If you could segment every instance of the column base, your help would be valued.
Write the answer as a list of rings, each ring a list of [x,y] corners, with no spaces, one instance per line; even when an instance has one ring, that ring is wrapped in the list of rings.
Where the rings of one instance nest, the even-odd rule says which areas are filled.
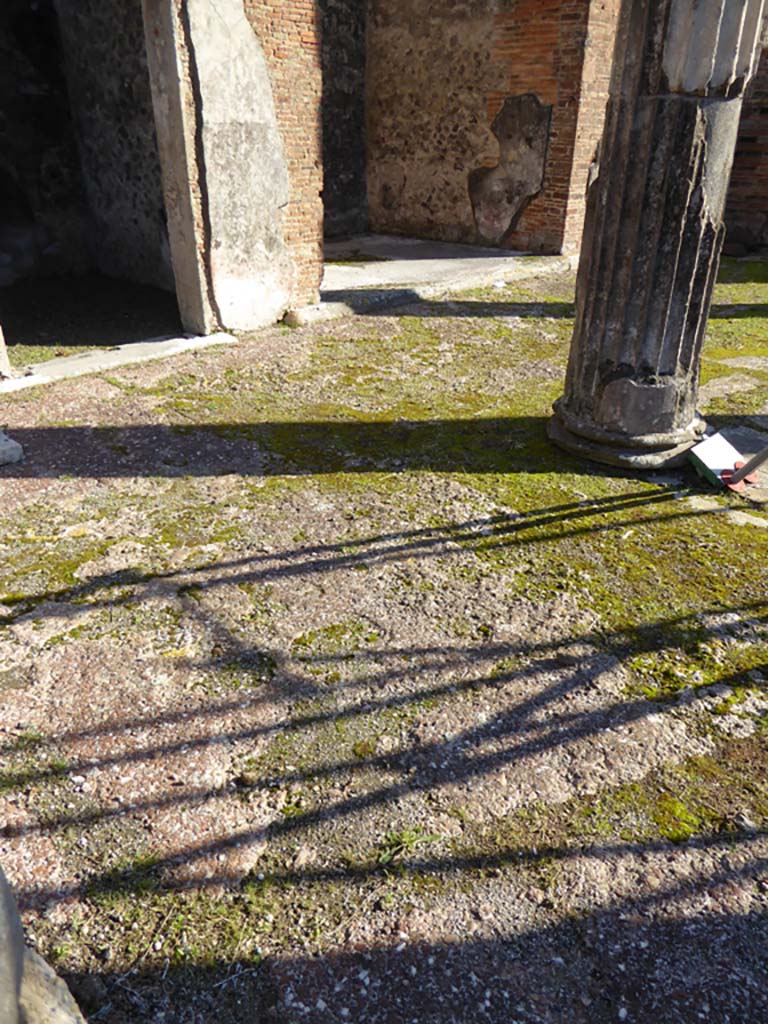
[[[677,467],[685,464],[688,450],[702,438],[699,436],[686,438],[677,444],[673,443],[657,447],[638,446],[631,447],[632,439],[628,438],[624,447],[614,437],[601,441],[576,434],[565,426],[556,413],[550,419],[547,426],[547,433],[551,441],[564,450],[592,461],[633,470],[657,470]],[[701,419],[701,434],[703,435],[705,424]]]
[[[0,431],[0,466],[8,464],[16,463],[22,460],[24,452],[21,445],[7,436],[4,432]]]

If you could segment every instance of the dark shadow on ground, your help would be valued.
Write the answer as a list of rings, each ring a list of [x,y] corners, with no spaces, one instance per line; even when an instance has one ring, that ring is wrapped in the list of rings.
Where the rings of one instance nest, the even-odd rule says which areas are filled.
[[[174,294],[161,289],[95,274],[27,279],[0,290],[0,319],[11,359],[16,345],[50,347],[92,346],[110,347],[161,336],[178,335],[183,331]]]
[[[67,979],[93,1020],[121,1024],[135,1019],[228,1024],[334,1024],[340,1020],[355,1024],[545,1024],[609,1024],[624,1020],[639,1024],[684,1024],[768,1021],[768,971],[763,953],[768,944],[768,916],[756,913],[694,911],[682,917],[665,911],[665,904],[686,897],[694,904],[711,903],[718,892],[765,871],[765,859],[756,855],[743,866],[700,874],[639,899],[624,898],[558,921],[551,908],[542,907],[539,925],[499,930],[488,924],[473,935],[459,932],[438,938],[385,936],[380,943],[317,955],[255,956],[224,963],[153,966],[140,963],[126,973],[109,972]],[[648,851],[638,843],[626,850],[642,860]],[[482,875],[474,875],[479,889],[483,887]]]
[[[202,839],[153,860],[153,883],[167,890],[184,889],[187,884],[164,874],[165,869],[215,859],[218,867],[207,875],[207,884],[232,884],[225,853],[267,840],[305,840],[323,823],[356,819],[375,809],[392,809],[411,792],[437,793],[444,787],[477,780],[545,753],[555,751],[654,716],[676,714],[678,704],[629,694],[571,711],[571,700],[593,689],[614,658],[690,643],[693,632],[702,628],[701,614],[666,621],[662,619],[612,633],[597,630],[551,641],[525,640],[460,646],[387,648],[365,652],[368,671],[362,680],[329,684],[322,682],[322,670],[338,668],[349,655],[274,655],[269,682],[262,679],[258,654],[216,621],[207,622],[222,653],[206,663],[190,661],[188,667],[220,669],[237,663],[253,676],[254,686],[239,691],[236,697],[204,701],[202,705],[149,716],[131,713],[93,727],[36,740],[35,750],[106,736],[146,736],[132,750],[39,765],[0,772],[0,792],[60,781],[83,772],[109,771],[215,745],[223,746],[298,733],[436,701],[473,699],[475,695],[505,695],[495,713],[446,737],[414,738],[395,752],[351,753],[345,748],[304,766],[264,767],[257,778],[244,784],[244,794],[268,793],[276,788],[331,783],[343,786],[339,796],[263,827],[238,829],[214,840]],[[232,794],[232,781],[205,789],[185,784],[109,807],[78,809],[71,806],[46,814],[43,830],[49,835],[75,831],[80,835],[105,822],[139,817],[160,809],[184,812],[204,802],[221,800]],[[308,881],[334,882],[367,879],[381,872],[378,862],[273,873],[271,880],[293,885]],[[503,850],[464,860],[453,854],[415,864],[419,873],[440,875],[500,867],[511,858]],[[265,704],[285,708],[285,717],[270,725],[257,724],[221,731],[212,739],[204,724],[237,707],[255,715]],[[133,867],[92,872],[81,886],[92,896],[107,892],[129,893],[138,880]],[[23,905],[34,905],[76,895],[82,887],[52,889],[42,883],[18,894]],[[7,763],[28,749],[25,737],[0,745],[0,754]],[[332,706],[303,713],[292,709],[297,699],[330,698]],[[764,606],[746,605],[735,610],[752,624],[765,622]],[[384,780],[370,788],[344,795],[344,789],[373,772]],[[7,839],[31,835],[38,828],[27,821],[20,829],[9,824],[3,831]],[[174,743],[154,738],[170,725],[183,726],[183,737]],[[573,851],[534,849],[533,857],[549,861],[572,855]],[[244,577],[224,576],[219,582],[241,583]],[[146,582],[158,597],[157,576]],[[179,580],[168,581],[170,592],[178,592]],[[507,687],[511,684],[518,694],[511,703]],[[57,611],[46,603],[41,618]],[[75,610],[77,614],[102,602],[96,601]],[[720,842],[712,835],[702,843]],[[721,678],[730,679],[727,665]]]
[[[423,238],[398,238],[394,236],[366,238],[367,232],[355,233],[346,232],[326,236],[325,261],[331,264],[383,262],[439,262],[448,263],[455,260],[478,259],[513,259],[518,268],[530,262],[535,265],[540,264],[541,256],[488,244],[475,245],[467,242],[449,243]]]
[[[323,290],[322,301],[343,303],[350,307],[355,313],[372,316],[376,315],[389,316],[393,308],[413,304],[418,304],[418,316],[423,317],[514,318],[573,318],[575,305],[571,302],[554,302],[550,301],[534,302],[494,302],[459,298],[450,298],[435,300],[421,298],[412,288],[393,287],[389,288],[383,287],[376,289],[365,289]]]
[[[738,430],[768,431],[768,415],[759,413],[747,413],[738,416],[714,413],[705,415],[707,422],[714,431],[718,431],[727,429]]]
[[[243,799],[294,784],[340,783],[339,791],[295,815],[278,817],[265,827],[232,831],[214,841],[188,841],[140,867],[91,867],[72,890],[40,883],[20,895],[23,904],[51,905],[73,898],[183,901],[155,905],[158,924],[130,966],[70,979],[92,1021],[164,1020],[170,1024],[272,1024],[336,1024],[453,1024],[457,1022],[602,1024],[624,1019],[635,1022],[768,1021],[767,918],[727,903],[735,886],[764,884],[768,862],[762,854],[765,834],[733,824],[729,816],[681,846],[662,838],[563,839],[554,845],[531,835],[511,843],[499,834],[489,849],[473,850],[449,843],[434,855],[410,854],[395,862],[339,858],[303,865],[280,860],[226,896],[248,906],[250,956],[210,957],[203,948],[159,962],[152,949],[157,935],[185,917],[187,885],[166,871],[207,857],[217,865],[205,884],[236,883],[227,873],[226,854],[245,843],[313,842],[313,830],[332,820],[352,821],[375,806],[394,813],[399,801],[413,792],[435,793],[459,780],[478,780],[533,753],[551,752],[650,716],[676,714],[680,706],[617,693],[608,705],[578,710],[570,699],[593,688],[606,668],[606,651],[618,656],[684,642],[701,625],[702,611],[681,618],[644,622],[615,634],[585,631],[551,641],[523,640],[435,647],[379,648],[366,653],[373,670],[362,682],[339,683],[333,709],[296,714],[295,699],[310,696],[312,669],[341,662],[347,655],[306,653],[297,658],[308,670],[303,680],[290,665],[277,664],[274,679],[230,698],[241,708],[267,701],[284,706],[284,719],[268,730],[276,735],[406,706],[520,685],[519,698],[500,700],[490,718],[471,722],[455,735],[413,736],[401,749],[352,757],[334,749],[331,760],[265,769],[240,791]],[[255,946],[270,892],[282,891],[310,914],[314,898],[326,886],[345,887],[359,906],[342,921],[331,950],[320,955],[275,952],[263,962]],[[467,914],[442,919],[435,933],[396,923],[375,942],[353,940],[358,919],[377,913],[394,879],[415,879],[425,894],[450,882],[477,904],[476,931],[467,931]],[[203,789],[185,783],[114,807],[49,809],[40,825],[5,826],[6,839],[28,836],[40,826],[49,837],[85,835],[109,818],[141,819],[158,806],[184,813],[205,802],[232,796],[232,781]],[[169,713],[151,719],[131,711],[102,725],[111,745],[96,759],[58,763],[48,781],[141,760],[151,763],[176,751],[160,738]],[[596,878],[621,877],[634,896],[605,885],[578,912],[564,914],[554,901],[543,900],[532,920],[525,870],[575,862],[603,866]],[[142,580],[156,597],[160,580],[174,593],[194,580],[201,589],[248,578],[259,558],[206,566]],[[263,729],[211,736],[200,721],[221,711],[220,702],[210,700],[183,712],[183,748],[255,738]],[[682,867],[655,885],[627,881],[658,857],[671,864],[681,850]],[[269,557],[297,563],[300,572],[311,571],[313,557],[342,552],[298,549]],[[22,779],[1,778],[2,787],[30,786],[47,780],[26,768]],[[760,604],[730,608],[746,622],[765,619]],[[121,588],[127,580],[102,578],[67,596],[79,600],[91,586]],[[121,734],[139,737],[135,750],[111,753]],[[231,651],[248,665],[249,651],[231,635]],[[351,784],[360,773],[375,780],[367,791]],[[503,903],[483,909],[503,882]],[[620,512],[623,499],[603,499],[603,508]],[[515,897],[528,906],[527,917],[516,918]],[[51,736],[53,746],[83,734]],[[394,536],[371,538],[371,544],[404,540]],[[413,531],[417,546],[431,531]],[[540,520],[565,510],[542,509]],[[467,534],[482,524],[473,521],[462,527]],[[450,676],[451,666],[463,668],[460,679]]]
[[[755,253],[746,258],[736,258],[730,255],[724,256],[721,262],[718,274],[718,284],[768,283],[768,260],[764,254]]]
[[[710,310],[709,318],[720,319],[764,318],[768,317],[768,303],[739,303],[729,304],[722,303],[718,304],[713,304]]]
[[[385,421],[333,420],[249,423],[167,424],[112,426],[10,427],[11,436],[24,448],[24,461],[0,467],[0,479],[76,477],[99,479],[138,477],[202,477],[235,474],[255,477],[427,472],[483,474],[536,474],[569,473],[583,476],[654,480],[652,475],[591,462],[565,452],[550,442],[546,434],[547,416],[513,416],[484,418]],[[716,426],[741,425],[761,426],[761,417],[711,417]],[[693,469],[687,465],[675,471],[679,483],[683,472],[689,484],[696,484]],[[659,477],[669,483],[668,473]]]
[[[0,468],[0,476],[55,477],[61,475],[106,478],[136,476],[203,476],[234,473],[257,476],[417,471],[489,473],[574,471],[594,475],[622,475],[616,468],[588,465],[548,444],[545,416],[513,416],[493,418],[377,421],[340,420],[287,422],[148,425],[117,427],[68,426],[12,429],[12,435],[25,449],[25,462]]]

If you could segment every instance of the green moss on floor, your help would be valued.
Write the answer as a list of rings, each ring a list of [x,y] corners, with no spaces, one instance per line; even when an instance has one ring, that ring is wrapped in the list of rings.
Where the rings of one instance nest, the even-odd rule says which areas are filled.
[[[766,722],[750,740],[714,741],[714,752],[626,786],[608,787],[557,807],[533,806],[491,825],[477,823],[471,805],[440,808],[459,831],[439,831],[414,810],[396,768],[398,750],[418,747],[420,721],[453,701],[452,684],[429,675],[435,635],[451,648],[477,651],[498,642],[499,621],[477,617],[471,595],[496,587],[499,609],[575,607],[579,626],[563,625],[563,646],[583,641],[615,656],[626,670],[628,702],[675,701],[682,692],[727,682],[702,731],[763,693],[768,655],[768,590],[764,530],[739,525],[727,515],[741,500],[720,495],[706,511],[690,503],[703,487],[691,472],[642,477],[586,464],[552,447],[545,434],[552,401],[560,393],[572,323],[572,276],[474,292],[391,316],[325,325],[311,344],[258,367],[214,354],[158,371],[145,385],[139,371],[112,374],[114,422],[129,423],[132,409],[171,428],[180,455],[201,474],[169,478],[159,461],[152,477],[90,486],[65,509],[40,500],[1,515],[0,616],[8,628],[46,602],[66,604],[69,618],[47,645],[119,637],[150,655],[153,665],[192,665],[195,687],[239,701],[247,687],[286,708],[280,725],[234,751],[233,791],[247,811],[273,799],[276,815],[263,858],[238,889],[222,893],[171,891],[147,835],[110,825],[92,829],[93,857],[79,854],[73,828],[56,838],[86,883],[86,896],[65,940],[52,922],[41,923],[41,942],[65,969],[97,969],[107,954],[116,973],[143,966],[258,965],[264,954],[329,949],[362,912],[394,924],[408,908],[471,892],[476,882],[504,871],[556,902],[560,865],[575,851],[728,838],[768,826]],[[765,267],[724,262],[704,356],[706,380],[737,372],[722,360],[766,355],[768,283]],[[2,789],[33,801],[53,831],[56,817],[92,813],[86,801],[63,794],[67,763],[37,735],[18,735],[4,755]],[[349,609],[316,622],[305,610],[337,587],[337,571],[358,569],[353,586],[364,586],[394,566],[389,583],[395,625]],[[712,402],[715,417],[756,417],[768,400],[767,373],[757,368],[752,388]],[[394,797],[369,816],[328,822],[322,810],[344,800],[362,809],[366,795],[389,785]],[[487,658],[490,683],[508,678],[526,665],[525,636]],[[430,601],[432,636],[410,640],[397,634],[410,602]],[[377,657],[393,647],[399,690],[376,702]],[[209,440],[232,445],[234,465],[207,466],[200,452]],[[112,426],[105,439],[117,458],[127,454],[131,428]],[[467,597],[448,615],[440,601],[453,588]],[[27,686],[26,679],[0,675],[0,689]],[[211,623],[230,632],[222,643]]]
[[[350,657],[365,645],[376,643],[379,638],[378,633],[362,620],[350,620],[307,631],[296,638],[292,646],[294,655],[300,659],[311,660],[314,656],[339,654]]]
[[[26,371],[40,364],[56,358],[73,356],[89,352],[103,351],[103,346],[93,345],[72,345],[62,346],[54,343],[52,344],[16,344],[8,346],[8,352],[13,368],[20,371]]]
[[[553,808],[532,807],[490,827],[474,827],[466,813],[459,814],[465,831],[447,850],[441,839],[417,823],[382,834],[364,857],[340,862],[324,879],[295,867],[298,845],[275,849],[240,889],[211,897],[206,891],[166,891],[161,866],[146,852],[115,859],[111,869],[95,878],[64,942],[46,948],[58,967],[70,970],[74,957],[81,968],[97,969],[106,957],[116,971],[126,971],[139,962],[159,968],[244,963],[256,966],[266,954],[272,956],[297,947],[315,953],[332,947],[361,912],[391,920],[416,902],[423,908],[453,892],[471,891],[483,877],[502,871],[525,889],[541,890],[545,906],[556,906],[561,868],[576,853],[598,850],[605,856],[656,847],[657,843],[720,842],[726,850],[730,839],[768,826],[768,748],[764,742],[745,740],[721,746],[712,756],[694,758],[653,777]],[[53,928],[42,923],[42,946]]]
[[[726,847],[729,837],[768,831],[768,743],[763,735],[746,739],[720,742],[712,754],[691,758],[678,765],[668,766],[640,781],[605,790],[592,796],[574,798],[556,808],[537,804],[513,815],[491,828],[473,825],[466,816],[464,836],[453,845],[456,861],[471,860],[487,867],[502,866],[511,871],[537,861],[539,855],[555,861],[569,857],[574,851],[591,849],[595,844],[606,851],[634,848],[638,851],[664,841],[676,844],[698,839],[721,838]]]
[[[68,763],[59,754],[55,746],[47,742],[43,735],[33,730],[21,730],[12,735],[0,748],[0,796],[8,794],[16,795],[34,790],[45,790],[49,793],[65,779],[68,769]]]
[[[553,399],[558,395],[571,324],[570,308],[562,308],[573,282],[565,278],[560,287],[548,280],[544,296],[529,287],[478,290],[456,298],[457,305],[486,302],[535,315],[515,319],[478,318],[468,321],[412,316],[400,317],[380,336],[326,336],[313,349],[309,363],[285,377],[282,388],[266,388],[256,373],[169,372],[140,393],[151,394],[203,426],[214,421],[230,436],[250,439],[288,472],[319,473],[321,486],[340,494],[418,491],[418,479],[409,481],[402,471],[451,473],[479,497],[515,510],[521,518],[510,520],[503,511],[481,536],[455,522],[446,529],[487,563],[511,569],[522,559],[526,567],[510,583],[519,596],[541,601],[563,591],[582,594],[598,612],[608,634],[645,627],[637,621],[637,608],[649,623],[688,619],[705,605],[731,602],[746,608],[763,597],[761,575],[747,570],[759,562],[762,537],[733,527],[724,517],[688,510],[679,490],[582,464],[549,445],[544,427]],[[28,608],[30,601],[75,585],[77,569],[108,547],[71,539],[65,544],[39,531],[43,510],[29,509],[26,539],[22,530],[0,578],[7,606]],[[150,504],[151,536],[169,547],[234,544],[245,537],[243,524],[218,513],[212,523],[207,503],[187,484],[188,494]],[[768,291],[763,268],[725,261],[714,301],[761,303]],[[717,360],[744,353],[744,338],[729,334],[735,320],[712,322],[703,369],[718,376]],[[768,402],[768,387],[758,386],[711,403],[714,416],[751,415]],[[543,356],[557,371],[551,379],[523,372],[499,390],[498,377],[511,362],[524,368],[532,355]],[[275,477],[248,487],[263,507],[288,485],[300,492],[302,482]],[[141,572],[163,565],[149,551]],[[537,311],[559,304],[557,318],[537,316]]]

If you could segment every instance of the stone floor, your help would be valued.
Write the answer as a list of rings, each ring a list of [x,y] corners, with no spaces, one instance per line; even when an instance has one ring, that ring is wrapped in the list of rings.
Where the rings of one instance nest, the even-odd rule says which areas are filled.
[[[573,279],[567,272],[414,300],[409,305],[292,330],[282,326],[221,346],[63,381],[3,397],[3,423],[26,450],[25,462],[0,468],[0,821],[0,859],[20,901],[29,938],[66,978],[90,1022],[353,1024],[768,1022],[768,580],[765,506],[711,489],[688,469],[643,477],[585,464],[548,445],[545,423],[562,384],[573,313]],[[704,409],[716,428],[768,433],[768,278],[765,265],[727,262],[717,292],[703,363]]]
[[[355,314],[370,314],[416,301],[443,298],[462,289],[497,287],[535,275],[564,274],[575,267],[576,258],[560,256],[533,256],[499,249],[388,236],[365,234],[338,241],[327,242],[325,248],[326,261],[319,304],[290,312],[286,320],[296,327]]]
[[[326,264],[321,291],[327,301],[339,292],[364,289],[377,290],[406,286],[469,287],[490,285],[494,282],[530,275],[531,267],[567,267],[571,261],[566,257],[537,257],[502,249],[379,235],[365,234],[338,241],[328,241],[325,247]]]
[[[207,339],[181,335],[172,297],[155,290],[96,277],[70,281],[22,282],[4,296],[0,319],[5,318],[8,345],[16,377],[0,380],[0,395],[87,373],[108,372],[114,368],[234,340],[233,336],[221,333]],[[533,275],[567,272],[574,260],[565,256],[536,257],[497,249],[367,234],[326,243],[326,262],[319,304],[288,312],[287,321],[294,327],[376,310],[381,310],[474,287],[501,285]],[[89,317],[86,311],[93,306],[96,312]],[[147,308],[144,318],[136,309]]]

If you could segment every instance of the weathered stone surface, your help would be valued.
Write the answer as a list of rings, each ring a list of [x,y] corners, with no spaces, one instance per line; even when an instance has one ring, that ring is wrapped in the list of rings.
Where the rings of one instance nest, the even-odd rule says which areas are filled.
[[[89,244],[98,268],[107,274],[173,289],[174,283],[168,247],[158,149],[153,116],[140,0],[56,0],[64,48],[68,91],[71,101],[89,214]]]
[[[0,1019],[7,1024],[18,1024],[19,1018],[18,1002],[21,986],[24,951],[24,941],[21,923],[12,893],[3,872],[0,867]]]
[[[499,164],[499,146],[490,126],[508,98],[535,92],[541,103],[553,107],[544,179],[539,192],[528,201],[503,244],[516,250],[550,253],[578,251],[584,217],[584,183],[603,125],[618,0],[564,0],[543,4],[534,0],[459,0],[439,5],[430,0],[373,0],[368,6],[367,130],[370,227],[377,232],[476,244],[478,233],[469,186],[470,173]],[[514,214],[501,206],[499,229],[483,237],[503,236]]]
[[[644,0],[624,3],[620,20],[619,39],[599,172],[591,187],[577,290],[577,316],[565,388],[550,434],[559,444],[603,461],[645,467],[673,462],[702,434],[703,422],[696,412],[700,351],[723,239],[723,214],[740,113],[742,92],[754,65],[764,0],[730,6],[725,17],[720,2],[695,3],[689,0]]]
[[[87,1024],[64,981],[59,978],[48,964],[34,951],[27,949],[25,952],[21,987],[20,1004],[24,1024]]]
[[[543,184],[552,107],[541,103],[534,93],[527,93],[521,96],[507,98],[492,124],[492,130],[499,143],[500,152],[498,165],[493,168],[482,167],[472,171],[469,177],[469,190],[480,241],[501,244],[513,230],[530,200],[540,192]]]
[[[0,380],[9,378],[13,375],[10,365],[2,327],[0,325]]]
[[[275,113],[269,76],[263,54],[244,12],[242,0],[221,0],[214,7],[203,0],[195,0],[178,8],[171,0],[143,0],[149,50],[149,62],[168,217],[170,242],[181,315],[186,328],[210,333],[217,326],[246,330],[276,321],[287,306],[294,269],[284,247],[280,211],[288,201],[288,177]]]
[[[288,175],[273,102],[270,79],[262,51],[245,14],[242,0],[219,0],[215,7],[206,0],[192,0],[188,5],[192,52],[202,108],[198,112],[198,137],[203,149],[203,170],[210,222],[209,257],[214,299],[222,326],[231,329],[247,329],[276,321],[288,305],[292,268],[286,253],[280,226],[280,211],[289,199]]]
[[[193,333],[208,333],[218,326],[211,302],[204,264],[196,240],[202,236],[204,222],[195,162],[194,145],[195,132],[193,99],[185,68],[180,68],[180,30],[174,4],[167,0],[142,0],[152,100],[160,158],[170,249],[180,315],[184,328]]]
[[[86,1024],[66,985],[39,955],[26,947],[22,925],[13,895],[3,872],[0,867],[0,1021],[4,1024]]]

